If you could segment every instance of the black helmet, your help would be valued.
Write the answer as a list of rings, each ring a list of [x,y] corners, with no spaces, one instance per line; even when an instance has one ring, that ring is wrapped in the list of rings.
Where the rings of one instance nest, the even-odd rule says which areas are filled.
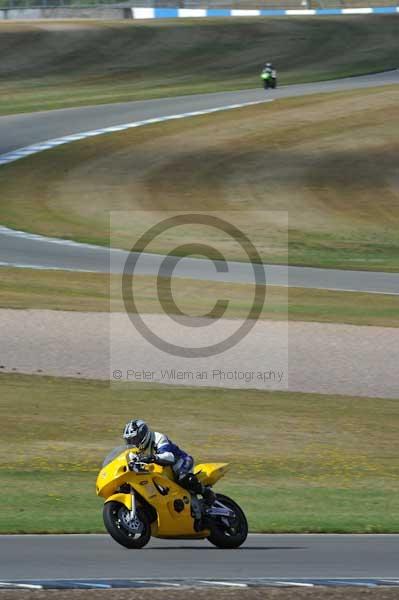
[[[145,450],[149,447],[153,440],[154,434],[149,428],[147,424],[141,419],[136,419],[128,422],[124,428],[123,437],[125,439],[128,446],[132,446],[137,448],[140,450]]]

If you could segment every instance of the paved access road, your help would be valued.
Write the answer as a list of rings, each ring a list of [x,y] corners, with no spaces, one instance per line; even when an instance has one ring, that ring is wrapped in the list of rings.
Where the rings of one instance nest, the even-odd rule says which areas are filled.
[[[266,94],[262,89],[220,93],[69,109],[29,114],[0,117],[0,155],[22,147],[66,135],[139,120],[260,100],[265,97],[282,98],[318,93],[378,86],[399,83],[399,70],[385,73],[346,79],[285,87]],[[108,249],[73,244],[60,240],[52,241],[35,236],[26,236],[22,234],[0,229],[0,265],[6,265],[104,272],[110,270]],[[399,293],[399,274],[304,268],[271,266],[266,268],[266,279],[269,284],[312,288],[346,290],[392,294]],[[207,261],[185,259],[174,275],[215,280],[215,267]],[[229,272],[224,275],[224,280],[234,282],[253,282],[253,271],[249,265],[229,262]],[[152,274],[157,271],[161,257],[145,255],[138,272]],[[111,271],[120,272],[126,259],[126,252],[112,251]],[[223,280],[218,274],[217,281]]]
[[[108,535],[12,536],[0,536],[0,580],[33,579],[47,579],[120,578],[141,579],[154,578],[179,579],[184,578],[233,580],[243,578],[276,577],[292,578],[303,577],[376,577],[399,578],[398,560],[399,535],[263,535],[251,534],[241,550],[217,550],[206,541],[194,541],[152,540],[149,546],[140,551],[127,550],[117,544]]]

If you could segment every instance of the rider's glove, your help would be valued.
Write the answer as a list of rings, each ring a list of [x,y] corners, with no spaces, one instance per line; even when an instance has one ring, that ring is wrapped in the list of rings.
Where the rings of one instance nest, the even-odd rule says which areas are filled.
[[[147,456],[139,459],[139,462],[147,464],[154,463],[155,461],[155,457],[153,456]]]

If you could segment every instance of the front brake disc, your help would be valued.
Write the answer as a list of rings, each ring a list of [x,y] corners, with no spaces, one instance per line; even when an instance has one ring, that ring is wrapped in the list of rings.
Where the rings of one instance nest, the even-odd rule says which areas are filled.
[[[120,522],[124,528],[133,533],[138,533],[136,534],[142,533],[144,527],[143,524],[136,514],[132,521],[131,515],[129,510],[124,507],[120,509],[118,516]]]

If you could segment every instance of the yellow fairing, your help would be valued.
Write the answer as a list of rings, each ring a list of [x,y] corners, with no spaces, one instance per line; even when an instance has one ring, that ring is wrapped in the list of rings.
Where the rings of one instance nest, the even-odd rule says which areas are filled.
[[[159,537],[173,537],[177,536],[182,537],[187,536],[192,537],[197,535],[193,527],[194,523],[191,513],[191,505],[190,494],[180,486],[172,480],[171,470],[154,465],[153,471],[147,482],[141,480],[139,492],[147,502],[153,506],[157,512],[157,521],[152,524],[152,535]],[[175,501],[180,504],[179,513],[175,509]],[[159,493],[159,489],[167,490],[167,494],[163,495]]]
[[[113,495],[106,499],[105,503],[109,502],[114,501],[118,502],[124,505],[128,510],[132,510],[132,498],[131,494],[126,494],[118,493]]]
[[[226,473],[229,468],[229,463],[205,463],[197,465],[194,471],[198,478],[203,484],[208,485],[213,485]]]
[[[96,487],[97,495],[101,496],[107,499],[125,482],[128,474],[127,457],[128,452],[126,450],[120,454],[111,462],[101,469],[97,478]]]
[[[194,531],[194,520],[191,514],[191,498],[189,492],[177,484],[174,480],[172,471],[170,467],[162,467],[158,465],[149,465],[148,470],[138,473],[128,470],[128,451],[123,451],[105,466],[101,470],[98,476],[96,487],[98,495],[105,498],[105,502],[116,501],[122,503],[131,511],[131,494],[119,493],[119,488],[125,484],[129,484],[136,494],[138,504],[149,504],[156,512],[157,519],[152,522],[152,535],[159,537],[170,537],[203,538],[209,536],[209,530],[198,532]],[[207,480],[213,477],[214,482],[224,474],[220,471],[227,465],[201,465],[208,468]]]

